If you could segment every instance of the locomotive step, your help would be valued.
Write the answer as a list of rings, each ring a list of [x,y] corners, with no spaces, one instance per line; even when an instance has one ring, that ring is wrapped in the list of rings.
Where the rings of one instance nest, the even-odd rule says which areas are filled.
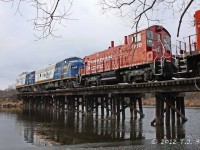
[[[180,62],[186,62],[186,59],[182,59],[184,60],[180,60]]]
[[[181,69],[186,68],[188,67],[185,65],[184,66],[180,66]]]
[[[185,70],[184,70],[177,72],[181,74],[182,73],[187,73],[189,71]]]

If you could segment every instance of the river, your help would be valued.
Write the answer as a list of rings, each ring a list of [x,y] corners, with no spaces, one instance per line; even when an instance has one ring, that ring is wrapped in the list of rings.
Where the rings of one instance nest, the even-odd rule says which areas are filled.
[[[0,110],[0,149],[5,150],[16,149],[14,150],[41,149],[94,149],[92,148],[115,149],[200,149],[200,108],[195,109],[193,108],[186,108],[186,116],[189,120],[187,122],[181,125],[169,126],[162,126],[156,127],[150,126],[150,122],[155,118],[155,108],[144,108],[144,109],[145,117],[141,119],[140,117],[136,118],[130,118],[129,111],[127,108],[126,112],[126,118],[124,121],[120,120],[116,120],[109,118],[94,115],[90,116],[82,115],[82,113],[72,112],[61,112],[50,110],[30,110],[26,109],[18,110]]]

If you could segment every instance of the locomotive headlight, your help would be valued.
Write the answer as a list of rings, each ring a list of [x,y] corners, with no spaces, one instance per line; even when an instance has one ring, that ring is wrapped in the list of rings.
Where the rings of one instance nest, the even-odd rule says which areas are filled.
[[[77,69],[77,66],[71,66],[71,69]]]

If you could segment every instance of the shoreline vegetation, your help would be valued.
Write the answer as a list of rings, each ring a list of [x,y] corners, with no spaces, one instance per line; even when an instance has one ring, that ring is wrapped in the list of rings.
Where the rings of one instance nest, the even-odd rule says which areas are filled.
[[[200,109],[200,97],[199,100],[195,99],[191,100],[193,99],[185,99],[185,107],[199,107]],[[155,98],[149,98],[151,99],[147,99],[143,100],[143,105],[146,106],[155,106]]]
[[[4,100],[0,99],[0,108],[22,108],[23,106],[23,102],[20,100]]]
[[[200,107],[200,92],[192,92],[190,93],[186,93],[184,98],[185,100],[185,107]],[[151,106],[155,106],[155,98],[150,96],[147,96],[149,97],[143,100],[143,105],[146,106],[146,105]]]
[[[22,100],[18,100],[17,96],[17,92],[15,88],[15,85],[13,85],[9,86],[7,89],[3,90],[0,90],[0,108],[20,108],[24,105],[23,104]]]

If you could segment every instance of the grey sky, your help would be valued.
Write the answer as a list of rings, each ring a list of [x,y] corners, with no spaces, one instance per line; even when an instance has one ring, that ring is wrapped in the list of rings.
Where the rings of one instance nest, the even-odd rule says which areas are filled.
[[[134,29],[131,29],[129,20],[125,20],[128,18],[120,18],[115,16],[111,14],[103,15],[100,12],[100,7],[97,6],[95,1],[87,0],[81,1],[75,0],[72,9],[73,15],[72,13],[71,17],[78,20],[70,21],[65,25],[68,27],[61,27],[56,34],[62,34],[63,37],[58,39],[52,39],[52,38],[45,40],[35,41],[33,27],[30,22],[26,22],[34,16],[33,11],[25,7],[22,12],[23,16],[22,18],[19,14],[15,15],[15,8],[11,9],[11,5],[7,3],[0,2],[0,18],[1,22],[0,27],[0,71],[1,69],[0,78],[0,89],[4,89],[8,87],[8,85],[15,83],[16,78],[21,72],[30,71],[41,68],[47,64],[54,63],[70,56],[77,56],[82,57],[91,53],[102,50],[107,49],[109,45],[111,40],[114,40],[116,44],[122,44],[124,36],[132,33]],[[176,30],[176,25],[178,20],[169,20],[164,27],[170,32],[173,37],[173,41],[175,40]],[[189,28],[188,29],[186,25],[184,28],[189,32],[192,28]]]

